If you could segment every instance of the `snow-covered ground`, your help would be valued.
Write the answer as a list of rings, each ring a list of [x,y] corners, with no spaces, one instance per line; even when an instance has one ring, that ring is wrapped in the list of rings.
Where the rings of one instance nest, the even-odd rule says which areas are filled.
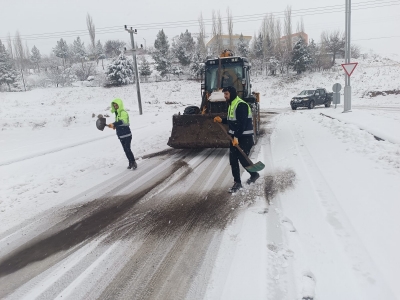
[[[338,107],[290,110],[289,99],[304,88],[323,87],[329,90],[336,81],[343,85],[343,71],[339,69],[333,72],[304,74],[299,78],[253,77],[253,89],[261,92],[261,107],[264,112],[279,112],[263,130],[271,133],[270,138],[265,137],[259,146],[258,159],[264,161],[267,167],[263,172],[265,186],[274,185],[277,190],[268,204],[262,196],[227,229],[206,295],[207,299],[298,299],[308,296],[318,299],[399,299],[400,241],[398,237],[400,222],[398,215],[400,208],[400,95],[369,97],[367,92],[399,89],[400,66],[398,62],[380,59],[361,61],[352,76],[352,112],[344,114],[342,103]],[[0,234],[50,208],[64,205],[66,200],[118,175],[127,165],[121,146],[113,131],[107,128],[103,132],[96,130],[95,123],[98,114],[110,115],[110,102],[117,97],[122,99],[129,110],[133,135],[132,149],[140,167],[147,155],[166,149],[172,126],[172,114],[183,110],[186,105],[198,105],[200,101],[200,83],[193,81],[141,83],[143,115],[139,115],[134,84],[120,88],[80,87],[39,89],[23,93],[0,93]]]

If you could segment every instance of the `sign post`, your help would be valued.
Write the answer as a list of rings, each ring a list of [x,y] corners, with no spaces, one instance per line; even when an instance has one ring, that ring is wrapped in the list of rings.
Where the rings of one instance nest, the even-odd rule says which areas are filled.
[[[345,65],[349,64],[351,56],[350,46],[351,18],[351,0],[346,0],[345,15]],[[342,112],[347,112],[351,111],[351,92],[350,77],[351,76],[346,73],[345,77],[344,98],[344,111]],[[344,69],[343,65],[342,66]]]
[[[335,83],[332,88],[333,92],[333,104],[335,104],[335,108],[336,110],[336,105],[339,104],[340,104],[340,91],[342,87],[341,86],[339,83]]]

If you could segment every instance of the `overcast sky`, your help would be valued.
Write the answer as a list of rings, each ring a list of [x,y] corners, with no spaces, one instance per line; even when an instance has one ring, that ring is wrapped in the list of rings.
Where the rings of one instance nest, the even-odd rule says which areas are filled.
[[[214,0],[185,1],[181,0],[153,0],[141,1],[113,0],[109,1],[89,0],[0,0],[0,38],[4,44],[9,33],[12,37],[18,29],[24,43],[27,41],[30,50],[34,45],[44,54],[49,54],[61,37],[71,43],[79,35],[87,46],[89,39],[86,23],[86,13],[90,14],[96,27],[96,40],[101,40],[103,44],[108,39],[118,39],[129,43],[129,35],[122,26],[126,24],[138,30],[134,41],[148,47],[153,45],[158,31],[163,29],[170,40],[187,29],[192,33],[198,33],[198,19],[201,13],[207,25],[207,33],[211,33],[212,10],[219,11],[222,17],[226,18],[226,11],[229,6],[233,16],[233,32],[252,36],[259,31],[264,13],[273,13],[275,17],[280,17],[283,25],[283,12],[288,5],[292,7],[293,25],[293,32],[297,31],[295,26],[302,16],[307,34],[318,42],[322,31],[345,30],[345,0],[318,1],[304,0],[271,1],[251,0],[240,1]],[[358,44],[363,52],[369,52],[370,49],[379,54],[400,54],[400,0],[361,0],[352,2],[352,29],[351,36],[353,44]],[[227,33],[227,26],[224,22],[224,32]],[[237,18],[247,16],[241,20]]]

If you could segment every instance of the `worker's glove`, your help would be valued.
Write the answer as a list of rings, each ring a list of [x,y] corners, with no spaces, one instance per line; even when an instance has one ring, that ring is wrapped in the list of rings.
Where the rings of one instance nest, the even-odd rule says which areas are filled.
[[[111,123],[106,126],[110,127],[108,128],[115,129],[114,125],[115,124]]]
[[[222,123],[222,119],[218,116],[217,115],[214,119],[214,122]]]
[[[235,146],[239,145],[239,144],[238,140],[235,136],[232,141],[232,145]]]

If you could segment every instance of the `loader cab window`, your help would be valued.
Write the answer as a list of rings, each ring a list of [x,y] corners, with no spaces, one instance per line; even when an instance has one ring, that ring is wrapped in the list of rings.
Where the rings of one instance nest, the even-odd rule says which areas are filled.
[[[219,73],[218,70],[218,65],[212,66],[206,66],[205,81],[205,87],[208,92],[216,91],[217,90],[230,85],[235,87],[238,92],[243,92],[242,78],[244,78],[243,73],[243,69],[242,65],[238,64],[222,64],[220,72],[220,80],[218,80]]]

